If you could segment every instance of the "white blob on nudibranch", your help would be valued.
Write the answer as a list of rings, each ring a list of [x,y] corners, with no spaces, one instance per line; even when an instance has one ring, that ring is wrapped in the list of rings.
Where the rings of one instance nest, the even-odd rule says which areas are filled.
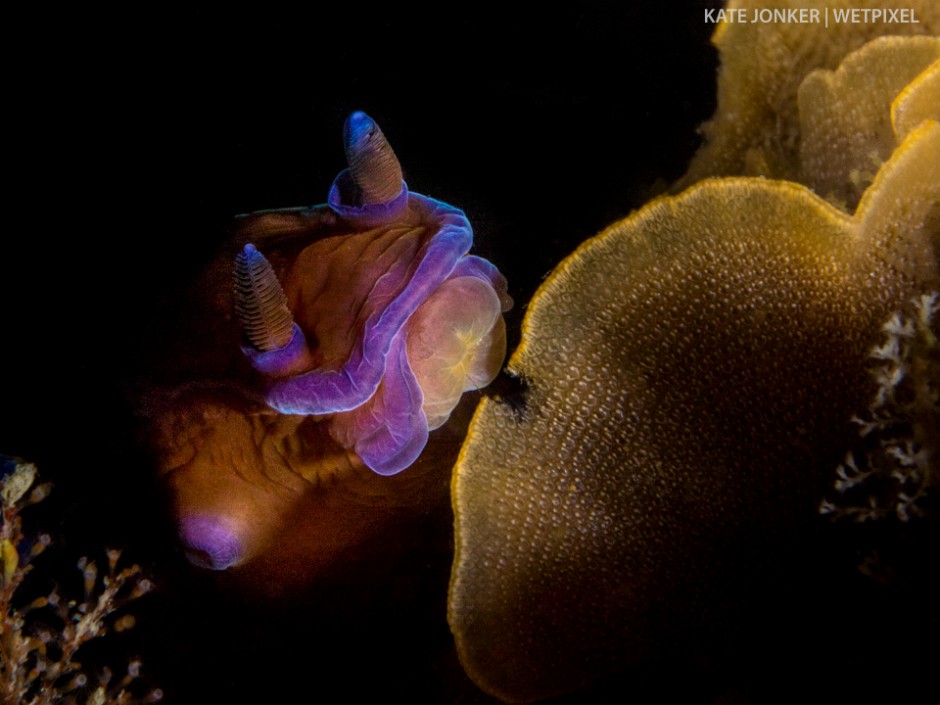
[[[356,111],[347,118],[343,132],[345,151],[350,172],[355,182],[360,189],[363,204],[376,204],[391,201],[402,191],[402,171],[396,155],[375,121],[362,111]]]

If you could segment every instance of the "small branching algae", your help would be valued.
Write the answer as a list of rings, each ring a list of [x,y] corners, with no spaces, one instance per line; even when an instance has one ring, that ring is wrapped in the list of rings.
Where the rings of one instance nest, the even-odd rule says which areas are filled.
[[[113,632],[121,632],[134,626],[134,617],[122,612],[125,605],[150,591],[153,583],[141,575],[140,566],[119,567],[121,551],[107,550],[107,569],[101,572],[96,562],[83,558],[77,563],[85,585],[82,599],[69,599],[56,587],[34,598],[26,594],[33,585],[24,582],[33,567],[33,560],[42,554],[52,541],[47,533],[31,539],[24,531],[21,510],[46,498],[50,484],[37,484],[36,466],[30,463],[13,461],[6,464],[10,471],[0,478],[0,505],[2,509],[2,526],[0,530],[0,701],[4,705],[129,705],[158,702],[163,696],[158,688],[137,696],[142,663],[136,659],[129,661],[123,674],[112,672],[107,666],[94,670],[81,664],[84,646]]]
[[[883,327],[884,343],[872,349],[870,357],[876,363],[872,371],[878,387],[868,408],[852,419],[859,427],[859,447],[848,451],[844,462],[837,467],[836,496],[821,503],[820,512],[838,519],[850,519],[860,522],[895,517],[903,523],[925,514],[939,482],[937,470],[937,442],[940,432],[940,350],[936,333],[940,316],[940,293],[933,292],[914,299],[908,307],[890,317]]]

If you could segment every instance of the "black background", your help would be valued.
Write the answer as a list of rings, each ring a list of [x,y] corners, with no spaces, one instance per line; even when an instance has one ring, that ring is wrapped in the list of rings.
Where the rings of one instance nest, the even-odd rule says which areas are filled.
[[[546,273],[580,242],[646,201],[651,194],[680,175],[699,142],[695,128],[714,111],[716,57],[701,10],[712,2],[643,2],[581,2],[521,10],[505,2],[444,5],[428,13],[389,3],[378,9],[355,3],[215,10],[197,4],[185,10],[72,10],[65,15],[39,10],[9,17],[7,30],[17,46],[7,66],[7,186],[3,263],[1,452],[31,458],[57,486],[52,498],[30,512],[58,538],[53,554],[66,566],[77,557],[116,545],[144,566],[160,588],[133,608],[139,627],[113,641],[114,651],[142,656],[146,679],[164,690],[166,703],[232,702],[491,702],[461,675],[444,617],[450,546],[449,515],[429,520],[438,537],[409,557],[374,569],[389,585],[358,585],[348,576],[310,588],[309,601],[260,605],[213,575],[189,567],[176,548],[164,498],[134,438],[135,420],[125,389],[145,371],[125,353],[127,341],[146,339],[161,300],[184,284],[210,259],[235,213],[322,202],[343,161],[341,130],[345,115],[360,108],[375,118],[396,150],[411,189],[464,208],[476,230],[476,250],[506,273],[517,305],[509,317],[510,348],[515,346],[524,305]],[[678,695],[685,702],[742,702],[816,698],[804,677],[797,686],[753,654],[735,676],[718,676],[705,664],[681,664],[606,684],[564,702],[657,701]],[[839,680],[821,658],[813,665],[837,692]],[[771,659],[791,650],[787,641]]]

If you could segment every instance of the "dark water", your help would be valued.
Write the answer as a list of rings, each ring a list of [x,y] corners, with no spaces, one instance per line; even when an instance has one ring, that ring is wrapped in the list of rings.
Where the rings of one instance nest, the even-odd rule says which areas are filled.
[[[506,273],[517,305],[508,319],[512,349],[525,304],[544,275],[581,241],[644,202],[656,186],[678,178],[698,143],[694,128],[713,112],[715,59],[700,9],[711,3],[591,2],[507,14],[501,4],[452,6],[429,15],[391,4],[379,10],[349,3],[323,8],[156,11],[12,17],[9,28],[29,40],[18,54],[8,93],[15,185],[8,198],[4,266],[1,451],[32,458],[57,488],[33,518],[58,537],[54,555],[67,573],[75,557],[117,545],[145,568],[160,588],[134,607],[139,626],[111,644],[115,652],[142,658],[146,678],[165,691],[165,703],[398,700],[417,703],[490,703],[459,670],[444,614],[452,541],[450,508],[443,506],[390,533],[390,544],[357,556],[305,590],[273,601],[238,588],[237,581],[190,568],[176,548],[164,496],[135,440],[136,421],[125,391],[147,372],[125,353],[127,341],[146,339],[163,299],[188,281],[210,258],[233,214],[323,201],[333,176],[343,165],[341,125],[348,112],[361,108],[378,120],[401,160],[410,189],[461,206],[475,226],[478,251]],[[804,613],[781,602],[750,634],[765,652],[740,649],[718,665],[695,655],[608,683],[560,702],[660,701],[707,702],[864,701],[925,702],[930,653],[910,643],[921,632],[915,607],[893,606],[873,582],[840,605],[839,583],[826,583]],[[870,624],[844,613],[872,606]]]

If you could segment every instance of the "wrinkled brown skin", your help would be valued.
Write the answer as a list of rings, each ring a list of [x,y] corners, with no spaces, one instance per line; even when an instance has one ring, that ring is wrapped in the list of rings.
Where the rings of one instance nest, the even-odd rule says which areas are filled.
[[[447,508],[450,474],[479,394],[466,395],[445,425],[431,433],[427,447],[414,465],[396,476],[383,477],[366,468],[357,457],[334,442],[319,418],[278,414],[262,402],[263,381],[249,366],[240,350],[240,331],[232,311],[232,261],[237,248],[249,240],[263,250],[280,278],[285,276],[298,252],[315,239],[343,233],[343,226],[330,211],[320,210],[287,215],[269,214],[239,219],[230,246],[225,248],[165,314],[169,340],[155,355],[151,377],[157,380],[141,405],[146,439],[170,494],[175,518],[191,513],[207,513],[240,518],[246,554],[239,565],[229,570],[245,589],[273,595],[300,589],[339,563],[369,549],[369,541],[391,542],[384,531],[407,530],[407,521]]]

